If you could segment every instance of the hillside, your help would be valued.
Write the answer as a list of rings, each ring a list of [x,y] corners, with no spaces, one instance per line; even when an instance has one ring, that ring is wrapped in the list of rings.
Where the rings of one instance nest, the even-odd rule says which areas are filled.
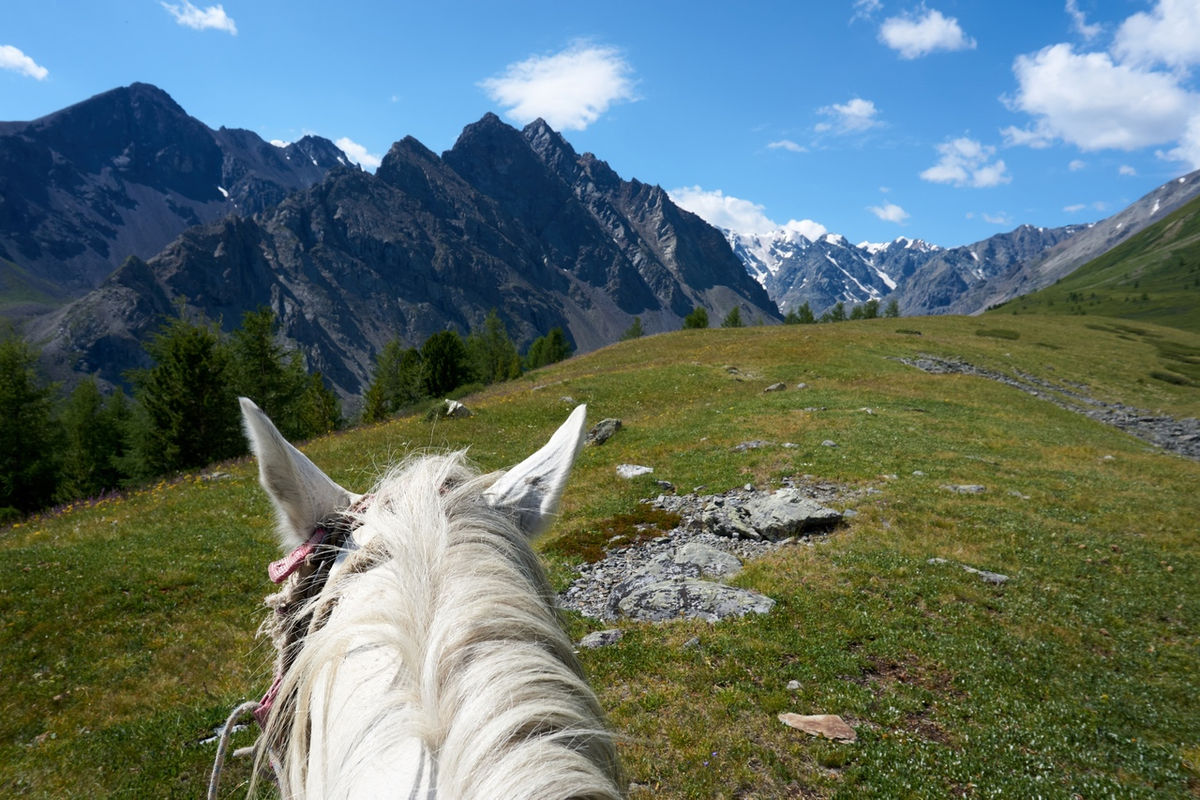
[[[1013,332],[974,318],[947,317],[679,332],[626,342],[535,372],[467,399],[474,417],[431,424],[411,417],[301,445],[335,479],[360,492],[383,465],[413,449],[465,446],[483,470],[508,466],[541,444],[576,402],[587,402],[591,419],[619,417],[625,426],[604,446],[584,448],[566,495],[562,518],[541,546],[557,586],[568,585],[584,541],[604,541],[621,518],[661,492],[655,478],[713,493],[740,486],[827,485],[855,515],[830,535],[774,550],[732,580],[778,601],[769,614],[724,622],[616,623],[626,632],[620,643],[580,654],[621,741],[634,798],[735,797],[1192,797],[1200,781],[1199,679],[1200,537],[1195,526],[1200,465],[1013,387],[980,377],[931,374],[896,360],[937,357],[1054,385],[1056,397],[1081,396],[1176,417],[1200,417],[1197,389],[1150,379],[1161,342],[1200,353],[1200,335],[1146,324],[1135,334],[1087,318],[1027,316]],[[0,591],[0,745],[0,795],[33,797],[116,796],[198,797],[215,750],[206,740],[235,704],[263,692],[271,673],[269,647],[253,638],[268,585],[264,565],[275,556],[270,509],[251,464],[243,459],[122,497],[78,504],[0,533],[6,576]],[[855,744],[811,738],[776,721],[780,712],[841,714],[858,732]],[[228,766],[222,794],[237,797],[248,768],[238,761]],[[619,463],[652,465],[654,474],[626,482],[613,476]],[[612,625],[572,615],[567,621],[574,637]],[[955,564],[1008,575],[1003,585],[989,584]]]
[[[1046,288],[1013,300],[995,310],[994,314],[1088,314],[1161,324],[1200,333],[1200,198],[1197,198]]]

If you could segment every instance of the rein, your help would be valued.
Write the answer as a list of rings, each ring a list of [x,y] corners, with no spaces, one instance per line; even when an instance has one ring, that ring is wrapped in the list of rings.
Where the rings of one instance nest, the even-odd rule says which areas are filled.
[[[215,799],[230,736],[237,720],[251,712],[261,729],[265,731],[270,712],[277,703],[284,676],[294,663],[308,633],[321,627],[328,614],[323,614],[320,620],[314,620],[314,611],[299,613],[323,590],[335,561],[358,524],[356,515],[371,498],[368,494],[344,511],[338,512],[317,526],[307,540],[285,557],[268,564],[267,573],[273,583],[280,584],[295,576],[289,585],[267,599],[267,604],[274,607],[274,615],[263,624],[263,630],[270,631],[278,652],[272,684],[259,702],[250,701],[237,706],[222,728],[207,797]],[[235,751],[235,757],[254,748]]]

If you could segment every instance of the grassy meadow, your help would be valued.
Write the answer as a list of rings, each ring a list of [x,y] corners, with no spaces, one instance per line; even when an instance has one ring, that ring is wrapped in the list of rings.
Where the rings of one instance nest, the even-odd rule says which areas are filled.
[[[308,442],[301,448],[343,485],[362,491],[389,461],[417,449],[466,447],[483,470],[508,466],[541,445],[576,402],[587,402],[591,421],[619,416],[625,427],[605,445],[582,450],[559,521],[540,544],[560,589],[569,582],[583,542],[658,492],[654,478],[714,493],[750,482],[764,488],[801,474],[846,485],[855,517],[820,542],[790,546],[751,564],[734,581],[778,600],[771,614],[721,623],[619,624],[627,633],[618,644],[580,655],[617,732],[634,798],[1185,798],[1200,795],[1200,465],[999,383],[966,376],[924,374],[894,357],[928,353],[1086,387],[1090,396],[1181,417],[1200,416],[1200,388],[1155,377],[1175,355],[1200,352],[1200,335],[1094,317],[994,316],[986,318],[906,318],[819,325],[686,331],[616,344],[465,398],[476,415],[464,420],[401,419]],[[203,794],[216,745],[204,742],[236,703],[259,696],[270,681],[272,652],[253,636],[269,592],[264,564],[275,556],[269,505],[248,459],[109,499],[71,507],[0,532],[0,797],[197,797]],[[814,738],[779,723],[781,712],[839,714],[858,730],[853,744]],[[247,764],[228,765],[221,796],[244,796]],[[613,472],[623,461],[653,466],[654,475],[625,482]],[[955,563],[1010,575],[1003,586],[988,585]],[[799,445],[734,452],[734,445],[752,438]],[[575,638],[607,624],[568,616]],[[950,484],[982,484],[982,495],[954,494]],[[779,380],[788,391],[762,393]]]

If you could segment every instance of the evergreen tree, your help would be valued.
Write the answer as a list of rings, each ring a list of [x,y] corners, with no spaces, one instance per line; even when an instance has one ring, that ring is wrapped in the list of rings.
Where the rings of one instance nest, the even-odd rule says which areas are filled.
[[[789,311],[785,318],[785,324],[812,324],[816,322],[816,319],[807,300],[798,307]]]
[[[709,320],[707,310],[702,306],[697,306],[684,318],[683,329],[701,329],[709,327]]]
[[[850,320],[860,320],[865,319],[865,312],[863,306],[856,305],[851,310],[849,317]]]
[[[740,310],[739,306],[734,306],[727,314],[720,325],[724,328],[739,328],[743,326]]]
[[[535,340],[531,345],[526,357],[526,364],[529,369],[534,369],[564,360],[571,355],[571,348],[561,327],[555,327],[548,334]]]
[[[497,383],[519,377],[520,373],[520,358],[515,346],[509,337],[506,329],[496,310],[492,309],[485,319],[482,329],[471,333],[466,342],[469,359],[475,379],[485,384]]]
[[[127,476],[125,470],[127,434],[132,413],[124,393],[118,390],[105,401],[93,377],[88,377],[69,395],[61,410],[60,419],[64,441],[60,484],[57,495],[59,500],[89,497],[119,487]]]
[[[57,441],[51,421],[51,388],[39,379],[36,372],[36,356],[24,341],[11,331],[0,333],[0,518],[45,507],[52,499],[57,483]]]
[[[472,372],[466,346],[457,331],[445,330],[434,334],[421,346],[420,357],[424,365],[425,394],[434,397],[439,397],[470,381]]]
[[[644,332],[640,316],[636,316],[628,329],[621,335],[621,340],[630,340],[640,338],[644,335]]]
[[[900,314],[897,300],[893,298],[886,304],[884,311],[884,317],[889,318],[896,318],[900,316]]]
[[[140,465],[150,475],[201,466],[245,451],[233,382],[233,369],[229,348],[212,323],[194,322],[178,317],[169,320],[145,345],[146,352],[154,362],[154,366],[131,373],[141,414],[135,444]]]
[[[405,348],[398,339],[393,339],[377,354],[375,374],[364,396],[363,421],[368,422],[380,421],[404,408],[414,404],[426,396],[424,366],[420,352],[412,348]]]
[[[865,303],[863,307],[863,319],[875,319],[879,317],[879,300],[873,298]]]
[[[833,308],[823,314],[822,319],[823,322],[839,322],[847,320],[844,302],[838,301]]]
[[[304,420],[301,406],[302,398],[311,385],[301,354],[296,350],[287,350],[276,340],[277,328],[275,315],[269,308],[261,307],[257,311],[245,312],[241,327],[232,333],[230,348],[235,393],[249,397],[271,418],[286,438],[293,439],[309,438],[319,432],[309,427]]]

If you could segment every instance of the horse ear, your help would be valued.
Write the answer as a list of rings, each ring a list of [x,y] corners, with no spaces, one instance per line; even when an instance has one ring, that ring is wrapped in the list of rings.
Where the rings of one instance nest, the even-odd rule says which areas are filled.
[[[281,547],[288,552],[304,543],[318,524],[336,511],[350,504],[353,495],[325,475],[315,464],[284,439],[268,417],[248,398],[243,397],[239,399],[243,415],[244,428],[252,450],[258,461],[260,481],[276,508]]]
[[[508,471],[485,492],[485,498],[494,506],[512,513],[520,526],[532,538],[548,527],[554,516],[575,459],[584,440],[586,423],[586,405],[579,405],[541,449]]]

